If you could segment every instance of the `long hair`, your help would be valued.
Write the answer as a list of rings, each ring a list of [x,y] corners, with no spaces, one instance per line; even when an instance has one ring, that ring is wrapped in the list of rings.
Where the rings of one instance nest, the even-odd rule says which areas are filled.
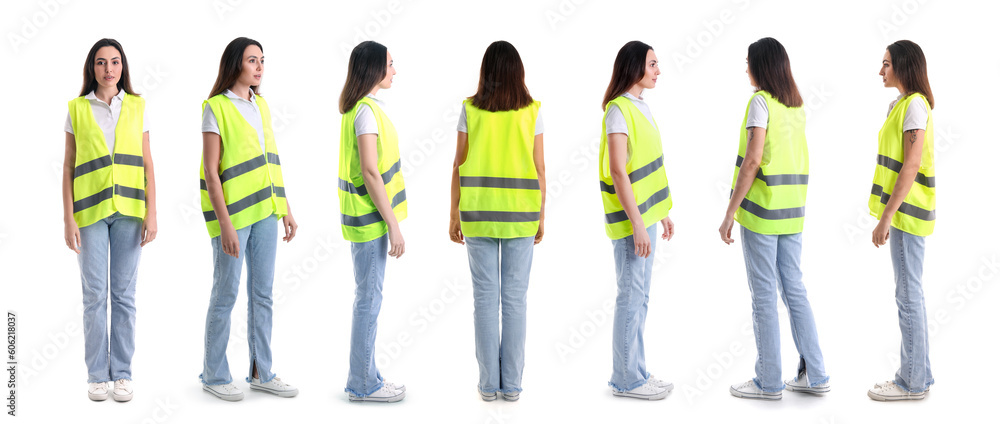
[[[475,107],[491,112],[515,110],[525,107],[531,104],[533,100],[525,83],[525,72],[523,63],[518,52],[512,44],[506,41],[495,41],[487,48],[482,61],[480,76],[477,92],[468,98]]]
[[[371,92],[387,75],[387,47],[374,41],[363,41],[352,50],[349,60],[347,77],[339,99],[339,107],[341,114],[346,113],[356,105],[358,101]]]
[[[108,38],[104,38],[99,40],[93,45],[88,54],[83,69],[83,82],[80,96],[84,96],[95,90],[98,86],[94,69],[94,63],[97,53],[100,48],[109,46],[118,50],[122,64],[122,68],[117,86],[118,90],[124,90],[127,94],[138,95],[131,87],[129,68],[125,53],[120,43],[113,39]]]
[[[645,73],[646,57],[649,51],[654,49],[651,46],[640,41],[630,41],[619,50],[615,60],[611,80],[605,93],[601,108],[604,111],[609,102],[625,93],[630,89],[644,77]]]
[[[914,93],[919,93],[925,96],[931,108],[934,108],[934,101],[928,78],[926,60],[921,48],[914,42],[907,40],[899,40],[887,46],[891,61],[893,71],[907,95]]]
[[[765,37],[749,45],[747,54],[748,66],[750,73],[757,84],[757,89],[766,91],[782,104],[788,107],[800,107],[804,104],[793,77],[789,58],[783,46],[775,38]]]
[[[244,37],[239,37],[230,42],[225,49],[221,58],[217,78],[211,91],[209,98],[213,97],[224,92],[235,84],[238,80],[243,68],[243,55],[247,47],[251,45],[255,45],[263,51],[262,45],[258,41]],[[253,85],[249,87],[255,94],[259,94],[259,86]]]

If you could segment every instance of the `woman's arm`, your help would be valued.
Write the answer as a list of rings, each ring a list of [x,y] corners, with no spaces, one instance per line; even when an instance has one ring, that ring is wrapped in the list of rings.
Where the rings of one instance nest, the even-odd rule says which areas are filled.
[[[645,258],[649,256],[651,244],[640,212],[636,203],[627,170],[627,151],[628,135],[621,133],[608,134],[608,146],[610,166],[610,172],[617,197],[632,225],[636,255]]]
[[[140,246],[141,248],[154,240],[157,234],[156,207],[154,168],[149,141],[149,131],[143,133],[143,163],[146,182],[145,187],[145,193],[146,215],[143,224],[142,240]]]
[[[546,198],[546,182],[543,146],[543,134],[536,134],[534,140],[533,159],[540,188],[541,192],[541,204],[539,224],[539,228],[534,240],[534,244],[541,243],[544,233],[545,204]]]
[[[287,215],[282,218],[282,223],[285,231],[285,235],[282,239],[283,241],[290,242],[294,238],[297,233],[298,226],[292,214],[290,203],[286,196],[286,203]]]
[[[925,139],[925,131],[921,129],[903,131],[903,165],[897,178],[895,186],[877,225],[873,233],[872,243],[877,247],[885,244],[888,239],[892,218],[902,204],[911,189],[921,164],[922,156],[922,149]]]
[[[748,193],[755,179],[762,160],[764,142],[766,134],[766,129],[759,127],[752,127],[748,131],[748,138],[746,152],[738,173],[735,186],[729,202],[723,222],[719,229],[721,238],[726,244],[730,244],[734,241],[731,237],[731,231],[734,224],[734,216]]]
[[[453,169],[451,189],[451,199],[450,216],[449,233],[451,241],[464,245],[464,238],[461,229],[459,205],[460,201],[460,186],[459,167],[466,161],[468,152],[468,134],[459,130],[457,138],[456,156],[453,165]],[[540,147],[540,144],[535,145]]]
[[[219,174],[219,169],[222,151],[222,144],[220,135],[212,132],[203,132],[203,157],[206,186],[212,206],[221,229],[221,242],[224,253],[239,259],[239,240],[229,215]]]
[[[75,171],[76,147],[74,134],[66,132],[62,185],[62,191],[64,214],[64,240],[68,248],[79,254],[80,252],[80,232],[73,215],[73,205],[74,201],[73,182]]]
[[[390,246],[389,255],[398,258],[404,253],[405,247],[404,241],[387,195],[381,175],[378,168],[377,134],[361,134],[358,139],[360,162],[363,179],[369,196],[388,227]]]

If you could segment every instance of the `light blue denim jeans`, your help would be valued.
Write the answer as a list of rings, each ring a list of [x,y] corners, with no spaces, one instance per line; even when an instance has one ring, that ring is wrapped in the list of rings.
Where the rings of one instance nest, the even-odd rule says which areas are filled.
[[[136,319],[135,296],[138,266],[141,250],[142,219],[116,213],[80,229],[80,252],[78,259],[81,271],[84,311],[83,317],[85,358],[88,370],[88,382],[92,383],[131,378],[131,362],[135,348],[135,327]],[[110,326],[107,317],[109,291],[111,307]]]
[[[907,233],[892,227],[890,231],[889,241],[895,278],[896,290],[895,294],[898,310],[899,324],[902,335],[900,367],[895,376],[894,382],[905,390],[912,392],[921,392],[926,390],[934,381],[931,371],[929,357],[929,341],[927,317],[922,286],[922,276],[925,245],[924,237]]]
[[[805,372],[810,388],[828,382],[829,377],[826,373],[813,314],[802,279],[800,260],[802,244],[802,234],[766,235],[741,227],[741,235],[748,281],[752,297],[753,325],[757,349],[755,385],[767,392],[779,392],[785,388],[781,375],[780,350],[780,332],[777,308],[777,297],[781,297],[788,311],[793,340],[799,355],[798,375]]]
[[[523,371],[526,334],[526,323],[527,291],[533,254],[534,236],[515,238],[465,237],[472,280],[474,304],[474,319],[476,354],[479,366],[479,389],[485,393],[518,393],[522,390],[521,383]]]
[[[377,326],[377,320],[383,298],[382,291],[389,245],[387,234],[371,241],[359,243],[351,242],[351,249],[356,286],[351,331],[349,363],[350,368],[345,391],[356,396],[364,397],[372,394],[383,386],[383,379],[376,366],[374,355],[374,348]]]
[[[619,392],[628,391],[645,384],[650,374],[646,370],[643,335],[648,306],[657,239],[655,234],[657,226],[655,223],[646,229],[651,242],[649,258],[643,258],[635,255],[634,235],[612,241],[617,280],[617,293],[613,323],[613,337],[612,344],[613,372],[608,385]]]
[[[276,376],[271,372],[272,359],[270,345],[272,325],[272,293],[277,241],[277,217],[273,215],[247,227],[236,230],[239,241],[239,257],[235,258],[223,252],[221,236],[211,239],[214,258],[214,279],[206,322],[204,368],[200,378],[205,385],[231,384],[232,380],[226,355],[231,323],[231,313],[237,297],[244,259],[247,265],[247,340],[249,345],[250,363],[246,380],[250,382],[255,364],[261,382],[268,382]]]

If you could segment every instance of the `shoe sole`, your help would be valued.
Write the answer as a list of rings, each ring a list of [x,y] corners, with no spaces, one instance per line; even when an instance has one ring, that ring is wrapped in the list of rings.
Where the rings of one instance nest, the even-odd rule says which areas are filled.
[[[740,392],[736,390],[731,387],[730,392],[733,396],[738,398],[753,399],[770,400],[774,401],[781,400],[782,397],[780,393],[776,395],[760,394],[751,394]]]
[[[287,398],[296,396],[299,392],[297,388],[293,390],[281,391],[271,389],[263,387],[259,387],[252,384],[250,385],[251,390],[259,391],[269,393],[281,397]]]
[[[626,392],[622,392],[614,391],[612,392],[614,396],[621,397],[638,399],[647,400],[660,400],[665,399],[669,391],[665,390],[664,392],[656,394],[650,395],[644,395],[634,394]]]
[[[812,394],[818,395],[822,395],[831,391],[829,386],[823,388],[815,387],[795,387],[786,383],[786,390],[793,392]]]
[[[241,393],[233,395],[225,394],[217,392],[211,389],[206,386],[203,386],[203,390],[223,400],[233,402],[242,400],[245,394]]]
[[[88,391],[88,398],[93,401],[103,401],[107,399],[108,395],[106,394],[101,395],[97,394],[89,393]]]
[[[405,397],[405,392],[404,392],[392,397],[358,397],[353,395],[349,395],[349,400],[353,402],[377,402],[392,403],[400,401]]]
[[[113,394],[113,399],[118,402],[127,402],[131,400],[133,396],[132,392],[125,395],[123,395]]]
[[[925,399],[926,395],[926,391],[922,393],[918,394],[914,394],[897,396],[891,396],[889,397],[877,394],[870,391],[869,390],[868,395],[871,399],[884,402],[889,401],[919,400]]]
[[[518,394],[512,395],[503,394],[503,399],[506,401],[510,402],[514,402],[519,400],[519,392]]]

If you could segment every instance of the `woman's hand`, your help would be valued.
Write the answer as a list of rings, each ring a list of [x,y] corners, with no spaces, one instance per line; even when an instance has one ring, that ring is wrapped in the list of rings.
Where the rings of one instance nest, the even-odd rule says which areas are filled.
[[[544,221],[540,221],[539,223],[539,227],[534,239],[534,243],[535,245],[539,244],[542,240],[544,235]]]
[[[142,235],[140,247],[143,247],[154,240],[157,234],[157,227],[156,212],[149,213],[147,209],[147,213],[142,225]]]
[[[731,238],[731,232],[734,225],[734,218],[731,214],[727,214],[719,228],[719,232],[722,240],[724,242],[728,245],[734,242],[734,239]]]
[[[633,239],[635,247],[635,254],[640,257],[645,258],[649,258],[651,247],[651,241],[648,234],[643,226],[643,222],[640,220],[637,222],[632,222],[633,234]]]
[[[70,219],[65,222],[64,231],[64,240],[68,248],[78,254],[80,253],[80,232],[75,220]]]
[[[388,235],[389,235],[390,249],[387,255],[397,258],[401,257],[405,250],[405,243],[398,225],[389,228]]]
[[[465,245],[464,238],[461,230],[461,226],[460,219],[456,217],[451,217],[449,225],[449,234],[451,241],[460,244]]]
[[[240,252],[238,235],[234,227],[230,224],[226,225],[222,225],[220,239],[221,245],[222,243],[223,252],[235,258],[239,258]]]
[[[889,229],[891,225],[891,219],[887,219],[883,218],[882,220],[881,218],[873,231],[872,238],[873,243],[877,248],[885,244],[889,237]]]
[[[665,217],[661,222],[663,229],[663,233],[661,238],[667,240],[667,241],[671,240],[673,236],[675,231],[674,224],[669,217]]]
[[[286,242],[290,242],[294,238],[297,233],[298,226],[294,218],[290,212],[282,218],[285,235],[282,240]]]

